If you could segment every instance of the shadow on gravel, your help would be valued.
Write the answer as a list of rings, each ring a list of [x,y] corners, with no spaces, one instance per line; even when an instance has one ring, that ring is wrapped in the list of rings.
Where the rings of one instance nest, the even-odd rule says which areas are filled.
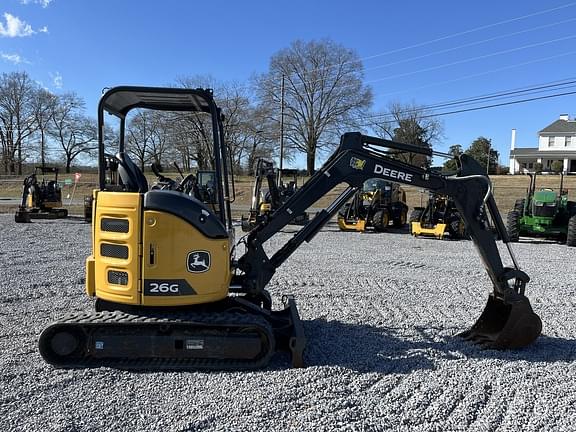
[[[576,340],[542,335],[533,344],[522,349],[505,351],[489,350],[483,350],[473,345],[467,343],[458,338],[454,346],[460,347],[460,351],[468,357],[491,359],[497,359],[509,361],[523,361],[531,363],[538,363],[571,362],[576,360]]]
[[[349,324],[336,321],[328,321],[321,319],[304,322],[308,341],[305,356],[306,366],[340,366],[363,372],[394,373],[407,374],[415,370],[426,369],[434,369],[435,361],[439,357],[450,359],[457,357],[443,348],[446,342],[436,342],[431,340],[419,341],[413,341],[398,335],[397,331],[391,328]]]
[[[401,334],[399,329],[360,325],[317,319],[304,322],[308,342],[305,354],[305,366],[339,366],[362,372],[407,374],[416,370],[435,369],[437,361],[464,360],[468,358],[485,359],[496,359],[508,361],[522,361],[532,363],[570,362],[576,360],[576,340],[567,339],[556,337],[542,336],[532,345],[523,349],[506,351],[486,350],[471,344],[455,335],[464,329],[432,327],[428,328],[415,327],[419,340],[414,340],[405,334]],[[282,368],[277,359],[271,365],[273,369]]]

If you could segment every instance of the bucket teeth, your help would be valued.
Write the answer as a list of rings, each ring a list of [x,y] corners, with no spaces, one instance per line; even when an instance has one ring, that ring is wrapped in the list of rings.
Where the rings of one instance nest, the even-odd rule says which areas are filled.
[[[527,297],[513,292],[504,299],[499,298],[491,294],[485,308],[477,322],[470,329],[459,334],[463,339],[479,346],[484,349],[510,349],[521,348],[531,344],[540,334],[542,329],[542,323],[538,315],[534,313]]]

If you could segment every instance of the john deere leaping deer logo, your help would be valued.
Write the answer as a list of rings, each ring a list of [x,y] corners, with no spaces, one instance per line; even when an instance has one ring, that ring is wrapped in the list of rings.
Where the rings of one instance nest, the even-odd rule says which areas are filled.
[[[357,170],[363,170],[366,162],[366,160],[364,160],[354,157],[353,156],[350,160],[350,167]]]
[[[210,268],[211,263],[210,254],[208,251],[191,251],[187,257],[187,268],[189,272],[200,273],[208,271]]]

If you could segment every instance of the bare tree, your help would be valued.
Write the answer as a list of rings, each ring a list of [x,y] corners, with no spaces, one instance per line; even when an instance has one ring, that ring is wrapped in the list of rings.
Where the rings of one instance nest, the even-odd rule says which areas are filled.
[[[441,122],[423,108],[413,103],[404,105],[398,102],[394,102],[389,105],[387,113],[375,116],[371,126],[377,135],[385,138],[426,148],[431,148],[443,136],[443,126]],[[429,166],[431,161],[425,156],[418,153],[403,152],[392,155],[397,159],[410,164],[418,166]]]
[[[47,132],[51,121],[53,117],[58,99],[54,94],[40,87],[36,92],[36,96],[33,101],[33,111],[37,126],[37,131],[40,136],[40,143],[39,152],[42,166],[44,166],[46,162]]]
[[[73,93],[68,93],[58,97],[58,102],[55,106],[49,131],[49,135],[56,141],[63,150],[66,168],[66,173],[70,172],[71,164],[76,157],[82,153],[91,154],[97,147],[97,126],[94,120],[88,117],[83,114],[84,102],[80,97]]]
[[[270,159],[274,156],[277,149],[278,137],[276,125],[271,116],[270,109],[260,106],[261,107],[252,108],[250,112],[249,120],[246,124],[246,128],[245,132],[246,136],[245,156],[247,169],[249,174],[253,174],[256,162],[258,158],[263,158]]]
[[[150,143],[155,125],[151,116],[151,111],[143,110],[138,110],[131,119],[126,129],[126,133],[129,153],[134,156],[142,171],[146,163],[149,162],[150,152]]]
[[[214,155],[212,135],[212,123],[209,116],[204,113],[193,112],[178,115],[174,117],[175,121],[172,124],[175,136],[178,140],[179,153],[189,159],[183,162],[185,167],[189,167],[193,163],[200,169],[212,169],[214,165]],[[226,123],[224,127],[224,136],[230,136],[229,127],[234,127],[237,121],[236,114],[231,114],[226,111],[230,109],[237,111],[240,104],[240,100],[228,101],[226,96],[217,96],[224,94],[240,99],[240,94],[234,92],[233,88],[226,88],[223,84],[219,84],[211,76],[194,76],[190,77],[181,77],[176,80],[178,87],[214,89],[214,98],[219,106],[223,108]],[[221,106],[227,103],[227,107]]]
[[[3,73],[0,77],[0,142],[2,150],[2,161],[5,173],[15,174],[17,169],[17,174],[22,175],[23,149],[26,139],[35,133],[37,125],[34,109],[34,100],[37,86],[30,78],[26,72],[14,72],[9,74]]]
[[[313,174],[317,152],[324,149],[332,150],[343,127],[357,127],[357,119],[365,115],[366,111],[372,104],[372,93],[369,87],[363,85],[363,66],[356,53],[330,40],[308,42],[296,41],[273,56],[270,63],[269,72],[256,79],[257,95],[264,105],[280,107],[282,93],[280,87],[283,75],[285,82],[285,136],[288,144],[307,155],[307,174]],[[279,125],[279,108],[276,119]]]

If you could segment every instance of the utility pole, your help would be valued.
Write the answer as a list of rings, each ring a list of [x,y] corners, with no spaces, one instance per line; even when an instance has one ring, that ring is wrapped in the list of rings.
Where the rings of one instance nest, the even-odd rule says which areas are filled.
[[[488,148],[487,161],[486,174],[489,175],[490,158],[491,152],[491,140],[488,140]]]
[[[280,123],[280,149],[279,164],[278,183],[278,187],[281,187],[282,183],[283,156],[284,146],[284,108],[285,86],[285,76],[286,75],[282,74],[281,87],[281,109],[280,116],[281,114]]]

